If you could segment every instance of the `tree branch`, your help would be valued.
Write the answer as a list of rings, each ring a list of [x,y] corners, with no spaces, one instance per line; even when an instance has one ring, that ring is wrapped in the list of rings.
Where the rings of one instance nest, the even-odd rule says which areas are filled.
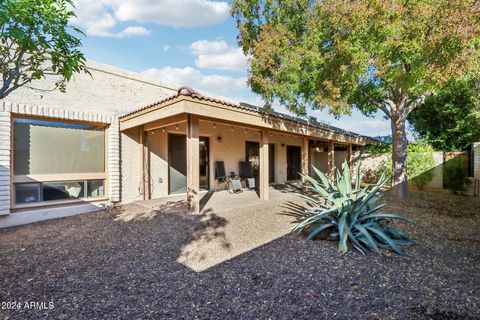
[[[381,102],[374,99],[364,91],[361,91],[362,96],[363,96],[371,103],[381,110],[389,117],[391,116],[391,113],[386,106],[384,102]]]
[[[428,93],[424,93],[414,100],[408,103],[407,108],[407,116],[417,107],[425,102],[426,98],[432,94]]]

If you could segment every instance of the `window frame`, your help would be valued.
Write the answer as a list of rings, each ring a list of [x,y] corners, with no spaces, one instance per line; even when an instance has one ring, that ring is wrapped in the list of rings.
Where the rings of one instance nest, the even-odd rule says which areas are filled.
[[[105,123],[93,122],[50,117],[35,116],[11,112],[10,122],[11,120],[10,134],[10,208],[16,209],[42,207],[68,204],[103,201],[109,199],[108,148],[108,129],[110,125]],[[86,125],[92,125],[103,128],[104,134],[104,172],[96,173],[51,174],[15,175],[15,170],[14,166],[15,160],[14,137],[14,132],[15,118],[29,119],[34,120],[42,120],[63,123],[68,123]],[[42,187],[42,183],[65,181],[71,180],[104,180],[104,195],[100,197],[81,197],[74,199],[58,200],[40,201],[32,203],[20,204],[16,204],[15,193],[15,184],[24,183],[31,183],[35,182],[40,184],[40,190]]]

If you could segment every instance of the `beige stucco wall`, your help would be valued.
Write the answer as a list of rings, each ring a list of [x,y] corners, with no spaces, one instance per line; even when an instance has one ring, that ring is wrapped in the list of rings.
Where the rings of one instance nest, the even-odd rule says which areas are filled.
[[[318,152],[311,148],[310,153],[310,160],[311,166],[313,166],[325,173],[328,173],[328,152]],[[348,157],[348,151],[334,151],[334,161],[335,169],[341,170],[342,166],[344,162]],[[355,158],[355,151],[352,155],[353,158]],[[312,176],[312,171],[310,168],[310,173]]]
[[[141,199],[140,190],[141,179],[140,170],[140,161],[139,128],[133,128],[120,133],[120,138],[121,142],[120,146],[121,152],[121,199],[122,203],[126,203]]]

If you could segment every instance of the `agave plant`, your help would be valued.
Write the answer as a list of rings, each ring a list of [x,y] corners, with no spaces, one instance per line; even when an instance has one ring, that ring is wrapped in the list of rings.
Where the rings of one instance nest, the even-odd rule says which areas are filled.
[[[316,168],[314,170],[319,179],[319,181],[308,175],[302,175],[305,180],[309,182],[308,192],[300,196],[307,200],[309,206],[304,209],[298,217],[292,232],[297,233],[307,232],[308,239],[312,239],[321,233],[327,233],[329,237],[339,241],[338,249],[345,254],[348,250],[348,243],[362,253],[371,250],[381,254],[381,249],[391,250],[400,255],[404,254],[402,247],[413,243],[414,241],[398,229],[388,223],[393,219],[402,220],[413,224],[413,222],[401,216],[379,212],[387,204],[374,205],[383,195],[382,188],[388,180],[388,175],[384,172],[376,184],[361,188],[360,183],[361,177],[360,164],[357,165],[354,171],[355,181],[351,182],[350,168],[346,162],[342,165],[342,171],[337,170],[334,181],[330,180],[325,174]]]

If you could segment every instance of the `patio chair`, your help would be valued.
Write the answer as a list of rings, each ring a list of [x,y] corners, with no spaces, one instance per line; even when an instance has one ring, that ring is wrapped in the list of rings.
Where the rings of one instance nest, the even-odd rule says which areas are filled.
[[[214,168],[215,170],[215,178],[217,182],[217,186],[222,183],[226,184],[225,185],[224,189],[228,189],[228,179],[226,175],[224,161],[216,161],[215,164]]]
[[[243,192],[243,188],[241,182],[241,180],[237,178],[233,178],[235,179],[229,179],[227,182],[228,187],[229,185],[229,192],[232,193],[238,193]]]
[[[239,169],[240,175],[239,173],[240,178],[246,180],[246,185],[248,189],[255,189],[255,183],[253,167],[249,161],[240,161],[239,164]]]

